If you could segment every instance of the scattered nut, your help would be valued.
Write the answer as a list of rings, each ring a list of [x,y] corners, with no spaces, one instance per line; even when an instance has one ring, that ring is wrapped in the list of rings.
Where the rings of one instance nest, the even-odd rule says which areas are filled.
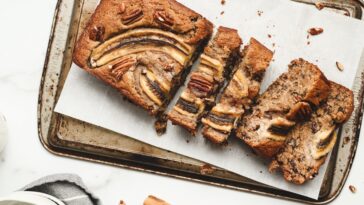
[[[270,34],[268,34],[268,38],[271,38],[273,36]]]
[[[225,5],[226,1],[227,0],[221,0],[221,5]]]
[[[226,12],[223,11],[221,11],[220,15],[222,15]]]
[[[263,13],[263,11],[259,10],[257,12],[258,17],[259,15],[260,17]]]
[[[352,185],[350,185],[349,188],[352,193],[356,193],[357,190],[356,187],[355,187]]]
[[[322,10],[325,6],[322,2],[316,2],[315,5],[318,10]]]
[[[210,165],[208,164],[204,164],[204,165],[200,167],[200,173],[204,175],[211,174],[214,172],[214,168]]]
[[[349,143],[350,141],[350,136],[349,138],[348,136],[344,138],[343,143],[345,145]]]
[[[316,28],[318,27],[314,28],[310,28],[308,31],[309,34],[312,35],[318,35],[322,33],[323,33],[324,30],[321,28]]]
[[[336,62],[336,67],[337,65],[338,70],[343,71],[344,69],[344,67],[340,62]]]
[[[119,205],[126,205],[126,203],[122,200],[120,200]]]

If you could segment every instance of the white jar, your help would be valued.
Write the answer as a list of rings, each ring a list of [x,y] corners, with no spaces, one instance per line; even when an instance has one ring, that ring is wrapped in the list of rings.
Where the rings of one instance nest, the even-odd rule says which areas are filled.
[[[2,152],[5,147],[5,146],[7,142],[7,129],[6,120],[4,116],[0,113],[0,153]]]

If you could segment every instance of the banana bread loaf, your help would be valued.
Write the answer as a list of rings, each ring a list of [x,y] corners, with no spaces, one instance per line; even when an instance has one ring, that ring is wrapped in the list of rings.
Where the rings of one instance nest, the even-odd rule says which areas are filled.
[[[73,59],[76,64],[88,72],[119,90],[128,100],[145,109],[153,116],[163,112],[176,90],[184,80],[184,76],[188,73],[189,68],[212,34],[213,25],[205,18],[174,0],[101,0],[82,34],[76,44]]]

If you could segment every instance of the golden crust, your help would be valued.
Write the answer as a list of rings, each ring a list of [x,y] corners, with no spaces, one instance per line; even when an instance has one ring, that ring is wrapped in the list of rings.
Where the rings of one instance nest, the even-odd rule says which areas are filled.
[[[101,46],[108,40],[124,33],[144,28],[158,30],[168,34],[167,39],[172,38],[169,36],[176,36],[184,42],[180,42],[189,47],[181,64],[181,59],[176,59],[169,50],[174,49],[173,44],[167,45],[171,48],[164,48],[163,44],[157,45],[156,50],[151,46],[152,51],[148,54],[159,55],[161,60],[157,62],[158,66],[166,70],[169,65],[164,65],[165,59],[169,59],[169,63],[173,66],[172,71],[164,77],[164,86],[166,81],[173,87],[166,91],[166,95],[174,93],[174,87],[178,87],[184,78],[184,74],[188,71],[188,66],[194,59],[199,50],[210,37],[212,33],[213,24],[200,15],[179,3],[174,0],[137,0],[133,1],[125,0],[101,0],[76,44],[73,56],[73,61],[82,68],[93,75],[119,90],[127,99],[149,111],[150,115],[155,115],[161,112],[169,101],[170,96],[166,96],[166,100],[159,100],[155,97],[153,92],[147,93],[148,95],[142,94],[140,89],[133,88],[132,84],[135,79],[130,75],[128,76],[123,72],[129,68],[119,68],[115,71],[113,67],[117,62],[119,55],[117,50],[110,59],[99,65],[97,63],[97,68],[92,65],[93,61],[91,57],[95,48]],[[139,61],[132,65],[128,65],[130,69],[136,69],[135,66],[139,65]],[[151,85],[144,83],[144,88]],[[150,42],[155,45],[155,41],[151,40]],[[133,83],[140,84],[137,81]]]

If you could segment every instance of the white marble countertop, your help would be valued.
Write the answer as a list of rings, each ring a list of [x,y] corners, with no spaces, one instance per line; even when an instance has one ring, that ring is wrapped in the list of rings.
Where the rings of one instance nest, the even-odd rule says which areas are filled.
[[[275,199],[268,197],[220,188],[146,173],[97,164],[55,156],[47,152],[39,142],[37,130],[37,103],[39,86],[56,0],[39,1],[12,0],[14,1],[2,1],[0,8],[0,63],[0,112],[6,116],[9,132],[9,141],[4,151],[0,156],[0,196],[6,195],[30,182],[48,174],[63,173],[75,173],[82,177],[86,185],[102,200],[103,204],[110,205],[117,204],[121,198],[130,205],[141,204],[148,194],[152,194],[162,198],[176,205],[191,204],[198,204],[202,205],[213,204],[292,204],[292,202]],[[341,194],[332,204],[358,204],[364,200],[364,176],[362,172],[364,165],[360,162],[364,161],[364,141],[361,139],[352,170]],[[354,185],[357,189],[355,195],[349,191],[349,185]]]

